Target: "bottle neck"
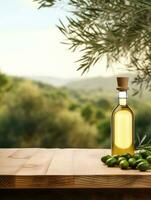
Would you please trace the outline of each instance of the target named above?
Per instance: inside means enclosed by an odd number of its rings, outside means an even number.
[[[119,91],[118,94],[118,99],[119,105],[123,106],[127,105],[127,91]]]

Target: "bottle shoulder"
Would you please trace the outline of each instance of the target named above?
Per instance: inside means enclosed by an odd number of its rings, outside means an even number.
[[[134,115],[133,111],[129,105],[121,106],[122,105],[118,105],[113,109],[112,114],[113,116],[115,113],[123,111],[131,113],[133,115]]]

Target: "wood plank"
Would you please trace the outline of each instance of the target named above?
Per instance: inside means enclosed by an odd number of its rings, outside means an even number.
[[[73,163],[74,171],[74,175],[96,175],[101,173],[101,172],[103,173],[106,168],[106,166],[102,165],[102,163],[100,161],[101,156],[105,155],[107,153],[111,153],[105,150],[96,149],[90,150],[92,149],[78,149],[74,151]]]
[[[57,150],[51,163],[48,169],[47,174],[48,175],[73,175],[73,151],[75,150],[71,149],[57,149]]]
[[[26,163],[22,166],[16,174],[17,175],[45,175],[51,162],[53,157],[56,150],[57,149],[40,149],[34,154],[33,155],[33,156],[28,159]]]
[[[4,157],[2,156],[0,159],[0,175],[15,175],[16,173],[22,166],[30,157],[31,156],[38,150],[36,149],[20,149],[12,151],[11,150],[11,154],[10,155],[6,149],[6,154],[4,149],[4,153],[0,152],[3,154],[1,155],[6,155]]]
[[[29,159],[34,153],[38,151],[38,148],[20,148],[11,155],[9,157],[17,159],[24,159],[22,158],[26,159]]]
[[[91,188],[96,189],[100,188],[104,189],[109,188],[122,188],[120,189],[129,188],[151,188],[151,176],[142,175],[140,176],[136,175],[130,176],[125,175],[113,176],[115,175],[110,176],[106,175],[102,176],[102,175],[85,176],[79,175],[80,176],[63,175],[57,176],[59,175],[50,175],[48,176],[45,175],[41,176],[18,176],[12,177],[4,176],[5,182],[10,182],[11,180],[12,184],[10,185],[4,185],[2,186],[0,182],[0,188],[5,188],[26,189],[31,188],[29,189],[42,188],[48,189],[61,188],[69,188],[82,189]],[[0,180],[1,182],[1,178],[3,179],[1,175]]]
[[[4,157],[5,158],[10,156],[18,150],[15,148],[1,148],[0,151],[0,158]]]
[[[18,176],[12,177],[14,181],[14,182],[12,186],[7,188],[24,189],[28,189],[26,188],[34,189],[38,188],[41,189],[61,188],[63,189],[66,188],[73,188],[74,183],[74,179],[73,176],[63,175],[58,176],[58,175],[40,175],[35,175],[31,176]]]

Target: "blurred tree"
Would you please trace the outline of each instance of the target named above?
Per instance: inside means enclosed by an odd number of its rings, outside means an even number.
[[[66,146],[69,147],[82,147],[80,148],[87,147],[97,147],[97,143],[96,139],[97,135],[97,131],[96,127],[85,122],[80,115],[80,113],[72,113],[68,111],[65,111],[60,113],[58,121],[59,119],[60,123],[61,121],[62,127],[61,133],[64,134],[65,131],[67,133],[68,143]]]
[[[40,134],[43,134],[43,130],[45,130],[45,120],[47,120],[48,112],[48,107],[49,107],[46,103],[45,99],[36,85],[32,85],[32,83],[28,82],[23,82],[12,92],[8,93],[3,101],[4,105],[5,105],[0,114],[0,128],[1,136],[3,135],[7,136],[3,142],[0,138],[1,145],[7,145],[7,141],[9,141],[9,144],[17,146],[38,146],[39,144],[37,138],[38,137],[40,137]],[[53,115],[52,118],[53,120]]]
[[[69,106],[69,110],[73,111],[77,109],[79,106],[77,103],[73,103],[73,101]]]
[[[86,121],[91,121],[93,113],[93,110],[91,105],[90,104],[86,104],[86,106],[85,104],[81,110],[81,114]]]
[[[0,111],[0,146],[3,147],[83,147],[91,147],[96,145],[96,137],[97,131],[95,126],[91,126],[83,120],[79,113],[75,113],[68,110],[64,101],[66,102],[66,96],[64,100],[56,88],[49,92],[53,95],[49,96],[50,97],[42,95],[44,91],[39,88],[39,86],[28,81],[23,81],[6,94],[1,104]],[[54,96],[56,99],[55,101]]]
[[[12,86],[11,83],[11,79],[3,73],[1,71],[0,74],[0,95],[3,96],[1,95],[5,93],[4,92],[8,91],[11,87]]]
[[[101,98],[97,100],[96,101],[97,106],[101,108],[102,109],[106,110],[111,109],[111,104],[107,98]]]
[[[103,119],[105,117],[105,113],[101,110],[100,109],[96,111],[96,119],[99,120]]]
[[[106,119],[102,120],[101,119],[97,126],[98,130],[98,133],[97,138],[98,144],[100,144],[105,148],[110,148],[110,140],[111,142],[110,136],[111,138],[110,129],[110,121],[107,117]]]
[[[149,141],[151,137],[151,125],[150,120],[151,122],[150,118],[151,120],[151,114],[150,109],[151,111],[151,106],[149,105],[145,105],[145,103],[142,105],[144,106],[138,107],[136,114],[136,129],[135,134],[136,132],[135,141],[136,148],[141,141],[142,143],[142,139],[144,140],[143,142],[147,144]]]
[[[93,65],[99,61],[105,55],[107,59],[107,67],[111,66],[112,64],[117,62],[122,63],[123,66],[127,66],[127,69],[132,70],[137,72],[137,75],[133,82],[141,88],[144,83],[147,89],[151,90],[151,30],[150,26],[151,22],[151,0],[77,0],[67,0],[72,14],[67,19],[69,23],[65,25],[61,22],[59,28],[69,41],[67,43],[71,45],[70,49],[74,51],[80,49],[82,53],[81,57],[79,61],[81,63],[79,69],[83,69],[83,73],[87,70]],[[59,0],[34,0],[40,4],[40,7],[46,7],[53,6],[54,4],[59,2]],[[140,92],[136,89],[136,93]]]
[[[141,132],[142,136],[144,133],[145,132],[147,132],[145,131],[151,129],[151,111],[150,113],[151,107],[146,105],[147,106],[142,107],[142,106],[138,108],[137,112],[136,113],[136,119],[137,117],[136,124],[137,132]],[[149,134],[151,134],[150,132]],[[151,130],[150,131],[151,133]]]

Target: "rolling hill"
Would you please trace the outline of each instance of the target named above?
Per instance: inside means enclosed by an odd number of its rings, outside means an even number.
[[[87,91],[92,90],[96,90],[100,89],[103,90],[111,91],[115,90],[116,86],[116,76],[106,77],[101,77],[103,76],[91,78],[75,79],[67,79],[45,76],[31,76],[29,77],[24,77],[24,78],[32,80],[38,82],[57,87],[65,87],[69,89],[76,90],[83,90]],[[130,77],[130,83],[134,75],[127,74],[124,75]]]
[[[114,91],[116,87],[116,78],[115,76],[107,77],[103,77],[99,76],[101,77],[90,78],[79,80],[68,82],[65,86],[66,88],[74,90],[84,90],[88,91],[95,90],[112,91]],[[132,75],[126,74],[123,76],[129,76],[130,78],[129,84],[131,88],[131,82],[134,76]]]

